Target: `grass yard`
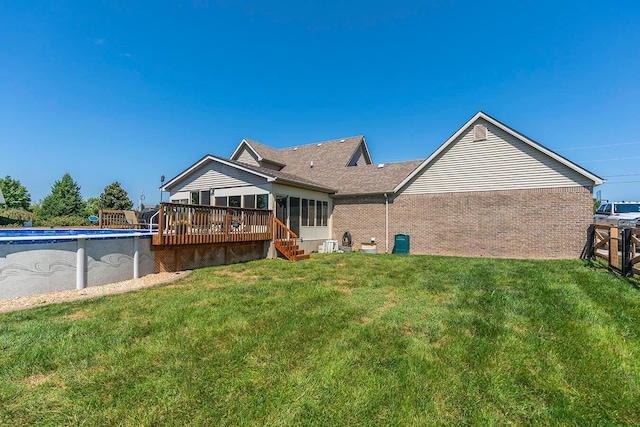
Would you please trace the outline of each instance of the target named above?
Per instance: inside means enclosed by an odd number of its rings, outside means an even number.
[[[351,254],[314,255],[310,260],[295,263],[273,260],[201,269],[180,282],[131,293],[4,314],[0,314],[0,425],[327,425],[580,425],[631,425],[640,422],[640,287],[637,280],[618,278],[601,267],[578,261],[533,261],[449,258],[445,257]]]

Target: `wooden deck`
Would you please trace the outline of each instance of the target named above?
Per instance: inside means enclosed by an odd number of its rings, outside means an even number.
[[[273,236],[273,213],[267,210],[182,204],[162,202],[158,219],[158,233],[153,238],[153,246],[173,246],[249,242],[272,240]]]

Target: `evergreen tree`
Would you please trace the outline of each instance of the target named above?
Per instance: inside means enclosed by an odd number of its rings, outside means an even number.
[[[45,219],[63,216],[84,216],[85,210],[85,205],[80,193],[80,187],[72,178],[69,173],[65,173],[61,180],[55,182],[49,195],[45,197],[39,210],[40,218]]]
[[[133,202],[129,199],[128,194],[121,186],[120,182],[115,182],[105,187],[104,192],[100,196],[100,209],[123,210],[131,210],[133,207]]]
[[[26,188],[21,184],[19,180],[13,180],[10,176],[6,176],[4,179],[0,179],[0,188],[2,191],[5,201],[2,207],[10,209],[14,208],[19,209],[28,210],[31,202],[31,198]]]

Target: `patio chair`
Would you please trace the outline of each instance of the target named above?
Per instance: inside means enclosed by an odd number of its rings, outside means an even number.
[[[145,224],[138,222],[137,214],[133,211],[123,211],[124,213],[125,219],[128,225],[132,228],[141,228],[139,227]]]

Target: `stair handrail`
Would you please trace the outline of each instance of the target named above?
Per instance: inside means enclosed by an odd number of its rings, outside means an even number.
[[[274,216],[274,240],[297,240],[299,237],[280,220]],[[286,233],[288,236],[286,237],[282,236]]]

